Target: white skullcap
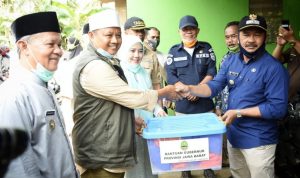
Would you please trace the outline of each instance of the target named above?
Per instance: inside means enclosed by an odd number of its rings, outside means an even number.
[[[112,27],[120,27],[120,23],[118,13],[114,10],[110,9],[106,9],[98,13],[91,15],[89,19],[89,31],[93,31],[93,30],[105,28]]]

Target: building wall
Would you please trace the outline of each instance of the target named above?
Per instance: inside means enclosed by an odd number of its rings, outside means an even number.
[[[127,0],[127,18],[134,16],[141,17],[145,22],[147,26],[153,26],[158,27],[161,31],[161,43],[158,49],[166,53],[172,45],[180,42],[178,30],[179,19],[185,15],[194,15],[198,21],[200,28],[200,32],[197,39],[201,41],[206,41],[210,43],[215,51],[218,63],[227,50],[224,40],[224,27],[228,21],[239,20],[244,16],[249,14],[249,0],[183,0]],[[299,0],[283,0],[283,19],[289,19],[297,38],[299,39],[300,33],[300,16],[299,12],[300,2]],[[275,46],[275,43],[269,43],[266,47],[269,52],[272,52]]]
[[[224,27],[228,21],[239,20],[244,16],[248,14],[248,0],[183,0],[132,0],[127,0],[127,17],[137,16],[142,18],[145,22],[147,26],[157,26],[161,31],[161,43],[158,49],[167,53],[170,47],[175,44],[180,42],[178,31],[179,20],[182,16],[189,15],[195,16],[200,26],[200,32],[197,38],[201,41],[206,41],[211,44],[217,56],[217,61],[220,61],[222,57],[227,51],[224,41]]]

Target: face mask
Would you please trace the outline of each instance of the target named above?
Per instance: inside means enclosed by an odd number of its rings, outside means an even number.
[[[237,45],[233,47],[228,47],[229,51],[234,53],[238,51],[239,51],[239,45]]]
[[[156,50],[159,45],[160,41],[158,40],[148,40],[148,43],[151,48],[155,51],[156,51]]]
[[[127,64],[127,66],[128,70],[134,73],[136,73],[141,69],[141,65],[139,64]]]
[[[194,47],[197,42],[196,38],[195,40],[187,42],[188,41],[183,42],[184,46],[190,48]]]
[[[36,68],[34,71],[35,74],[41,79],[45,82],[47,82],[51,79],[53,78],[54,72],[52,71],[47,70],[46,68],[39,63],[37,63]]]
[[[47,69],[41,64],[39,62],[36,58],[34,54],[32,52],[30,48],[29,47],[30,52],[32,55],[36,63],[36,68],[32,70],[39,78],[45,82],[47,82],[51,79],[53,78],[54,72],[52,71],[50,71]]]
[[[264,52],[265,52],[265,44],[264,44],[260,46],[256,51],[251,53],[247,51],[240,45],[239,44],[240,48],[241,53],[249,58],[255,58]]]
[[[97,51],[99,53],[105,57],[109,58],[109,59],[113,58],[113,55],[112,55],[106,51],[100,48],[98,48]]]
[[[242,54],[249,58],[255,58],[264,52],[265,52],[265,43],[262,44],[255,52],[251,52],[251,53],[247,51],[241,46],[240,39],[239,42],[239,47]],[[266,34],[265,32],[265,36],[264,43],[266,40]]]

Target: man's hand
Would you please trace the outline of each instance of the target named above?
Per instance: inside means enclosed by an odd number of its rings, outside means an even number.
[[[216,108],[215,110],[215,114],[218,116],[222,116],[222,110],[220,108]]]
[[[143,130],[146,126],[145,122],[144,121],[141,117],[136,117],[135,120],[135,125],[136,135],[137,133],[140,137],[142,134]]]
[[[194,96],[190,94],[191,95],[186,96],[187,100],[192,101],[193,102],[198,100],[200,98],[196,96]]]
[[[179,81],[173,85],[176,86],[174,87],[185,85],[181,82]]]
[[[196,96],[190,94],[190,92],[186,93],[179,91],[182,87],[183,88],[188,87],[188,85],[186,85],[179,81],[179,83],[178,81],[175,85],[176,89],[176,91],[178,90],[181,96],[187,99],[188,100],[193,102],[198,100],[200,98]]]
[[[159,91],[159,96],[165,96],[165,98],[167,98],[169,100],[180,100],[184,97],[179,94],[181,93],[176,92],[176,89],[174,85],[168,85],[163,88],[157,91]]]
[[[277,45],[278,45],[283,47],[287,42],[282,36],[282,34],[279,34],[277,37],[277,41],[276,39]]]
[[[176,92],[178,92],[181,96],[185,98],[186,97],[190,95],[190,90],[188,86],[189,85],[185,85],[181,83],[179,84],[177,84],[176,87]]]
[[[228,110],[228,112],[227,110],[221,118],[224,122],[226,124],[224,125],[229,125],[237,118],[237,114],[236,110]]]
[[[289,30],[287,30],[280,26],[279,29],[279,31],[278,36],[282,38],[287,42],[295,41],[294,33],[292,28],[290,27],[292,26],[289,26]]]

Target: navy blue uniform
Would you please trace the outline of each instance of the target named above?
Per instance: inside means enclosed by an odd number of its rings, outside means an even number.
[[[165,66],[167,74],[167,80],[168,84],[174,84],[179,81],[187,85],[196,85],[200,83],[207,75],[214,76],[216,73],[215,55],[212,48],[210,44],[206,42],[201,42],[199,40],[195,46],[194,51],[192,56],[185,50],[183,44],[179,44],[175,45],[170,49],[167,61]],[[214,105],[211,98],[200,98],[196,101],[190,101],[186,99],[181,100],[176,102],[176,111],[181,113],[188,114],[202,113],[210,111],[214,109]]]
[[[227,137],[232,146],[236,148],[246,149],[251,148],[258,147],[263,145],[276,144],[278,138],[277,121],[285,116],[287,110],[288,92],[289,81],[287,72],[280,62],[264,51],[258,58],[252,59],[247,63],[245,63],[240,53],[234,54],[224,61],[217,75],[213,80],[208,82],[208,85],[212,92],[212,96],[217,95],[227,84],[229,88],[228,109],[240,109],[258,106],[262,117],[258,118],[244,117],[235,119],[232,124],[227,127]]]

